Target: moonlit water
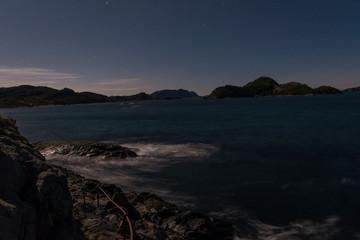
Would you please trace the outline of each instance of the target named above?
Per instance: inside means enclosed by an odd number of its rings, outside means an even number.
[[[125,104],[116,103],[30,108],[0,109],[2,116],[10,116],[16,119],[21,132],[31,141],[58,140],[92,140],[123,145],[135,150],[140,155],[137,159],[119,160],[108,160],[58,156],[44,152],[49,162],[69,168],[85,176],[116,184],[126,191],[147,191],[155,193],[185,209],[200,211],[230,220],[240,229],[243,219],[252,223],[261,239],[278,239],[296,236],[302,239],[330,239],[337,234],[352,239],[359,230],[360,194],[360,94],[342,94],[344,95],[324,96],[257,98],[214,100],[184,100],[133,102]]]

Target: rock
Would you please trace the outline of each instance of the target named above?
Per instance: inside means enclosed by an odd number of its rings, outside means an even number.
[[[22,188],[24,186],[26,179],[26,177],[22,169],[19,161],[17,161],[1,150],[0,151],[0,177],[1,175],[0,187],[3,191],[0,195],[4,197],[4,196],[9,194],[13,192],[16,194],[21,194]]]
[[[36,230],[36,216],[34,208],[30,204],[14,200],[9,200],[7,201],[0,199],[0,227],[1,239],[10,239],[8,240],[17,239],[35,240],[39,238],[37,238]]]
[[[66,184],[66,180],[65,176],[59,176],[52,166],[46,164],[41,154],[35,150],[31,144],[23,137],[19,133],[14,121],[0,117],[0,196],[0,230],[2,239],[36,239],[43,240],[51,238],[56,239],[58,232],[67,232],[70,239],[76,239],[74,229],[62,228],[66,225],[72,225],[72,202]]]
[[[233,232],[232,225],[229,223],[208,217],[202,214],[188,211],[184,212],[180,211],[176,206],[165,201],[154,194],[146,193],[135,194],[137,193],[131,193],[126,195],[129,200],[136,208],[144,221],[143,225],[149,225],[149,223],[155,223],[157,229],[164,229],[170,239],[184,239],[232,239]]]
[[[150,221],[154,221],[159,220],[156,218],[164,219],[177,214],[181,212],[180,211],[176,206],[165,201],[159,197],[153,194],[147,193],[142,193],[138,194],[134,193],[131,193],[131,198],[130,196],[129,200],[135,207],[138,211],[142,218],[143,218]]]
[[[162,225],[163,228],[168,228],[182,236],[184,236],[189,239],[227,239],[223,237],[228,235],[228,239],[232,239],[231,224],[224,224],[224,223],[205,216],[203,214],[186,211],[188,212],[181,213],[171,217],[165,220]]]
[[[110,196],[112,200],[126,211],[134,230],[134,239],[145,239],[150,240],[173,239],[232,239],[232,225],[226,222],[214,219],[201,214],[189,212],[184,213],[174,205],[165,201],[154,194],[146,193],[123,193],[120,188],[110,184],[103,184],[97,181],[86,179],[66,169],[62,169],[63,173],[67,176],[68,184],[74,202],[73,207],[74,218],[83,224],[80,226],[82,231],[87,239],[111,239],[103,236],[109,236],[121,239],[125,236],[129,237],[129,226],[121,211],[114,206],[96,186],[99,186]],[[97,199],[99,195],[99,206]],[[87,191],[86,195],[83,191]]]
[[[98,142],[86,141],[50,141],[46,142],[40,142],[34,143],[35,148],[46,155],[58,154],[65,155],[75,155],[89,157],[100,157],[104,159],[117,158],[132,158],[137,157],[137,154],[129,149],[115,144],[110,144]]]
[[[39,174],[36,184],[41,197],[42,197],[42,201],[48,205],[47,207],[49,210],[50,217],[51,217],[53,222],[63,222],[69,219],[71,219],[72,215],[72,199],[70,195],[69,191],[67,187],[67,180],[65,175],[59,175],[53,172],[47,171]]]

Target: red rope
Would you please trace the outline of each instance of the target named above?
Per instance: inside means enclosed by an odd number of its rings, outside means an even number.
[[[130,240],[133,240],[133,231],[132,227],[131,222],[126,212],[126,211],[113,201],[103,189],[99,186],[96,187],[99,188],[101,190],[111,203],[113,203],[124,215],[128,223],[129,228],[130,232]],[[92,194],[81,189],[73,188],[69,186],[69,189],[76,190],[74,191],[79,191],[86,194]]]
[[[110,198],[103,189],[99,186],[98,187],[104,194],[109,200],[111,202],[118,208],[122,211],[128,223],[130,232],[130,239],[133,240],[133,231],[131,223],[129,218],[125,210],[123,209]]]

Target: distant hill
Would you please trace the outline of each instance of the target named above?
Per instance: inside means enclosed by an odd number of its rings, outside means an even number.
[[[359,87],[349,88],[344,90],[343,92],[359,92],[360,90],[360,85]]]
[[[222,98],[236,98],[247,97],[251,97],[251,96],[248,90],[242,87],[240,87],[229,85],[225,85],[227,86],[222,86],[215,89],[214,89],[208,97],[209,98],[213,99]]]
[[[212,92],[207,98],[237,98],[246,97],[269,96],[273,96],[296,95],[304,95],[327,94],[335,94],[342,93],[341,91],[335,88],[328,86],[323,86],[314,89],[304,84],[296,82],[292,82],[284,84],[279,84],[274,80],[268,77],[261,77],[241,87],[228,85],[216,88]]]
[[[319,87],[314,89],[314,93],[317,94],[339,94],[343,92],[333,87],[329,86],[321,86]],[[360,91],[360,88],[359,89]]]
[[[196,93],[181,89],[177,90],[164,90],[155,92],[150,95],[143,92],[129,96],[107,96],[90,92],[76,92],[72,89],[66,88],[59,90],[47,87],[39,87],[27,85],[15,86],[17,87],[0,88],[0,108],[27,107],[53,105],[64,105],[77,104],[96,103],[109,102],[132,101],[139,101],[159,99],[177,99],[193,97],[199,97]]]
[[[151,100],[155,100],[153,99],[155,98],[150,95],[143,92],[127,97],[127,100],[134,101],[138,101]]]
[[[151,94],[152,97],[159,99],[177,99],[194,98],[198,98],[199,96],[195,92],[182,89],[177,89],[179,90],[165,90],[157,91]]]
[[[249,95],[254,96],[264,96],[271,95],[275,88],[279,86],[279,84],[274,80],[268,77],[261,77],[245,85],[244,87],[249,93]]]
[[[296,82],[289,82],[291,83],[282,84],[276,87],[272,93],[271,95],[310,95],[314,93],[312,88],[305,84],[300,83]]]
[[[5,88],[0,88],[0,108],[11,107],[30,107],[34,106],[55,105],[62,105],[77,104],[92,103],[109,102],[113,101],[113,99],[103,95],[89,92],[84,92],[78,93],[69,88],[65,88],[61,90],[57,90],[52,88],[46,87],[38,87],[26,85],[21,86]],[[118,97],[116,100],[120,100]]]
[[[125,97],[119,96],[113,96],[109,97],[104,95],[90,92],[76,92],[72,89],[66,88],[59,90],[47,87],[38,87],[26,85],[16,87],[0,88],[0,108],[17,107],[27,107],[53,105],[64,105],[77,104],[96,103],[109,102],[132,101],[139,101],[159,99],[175,99],[196,98],[200,97],[195,92],[182,89],[174,90],[165,90],[157,91],[149,95],[143,92],[130,96]],[[213,90],[207,98],[213,99],[222,98],[233,98],[267,96],[296,95],[334,94],[343,93],[339,90],[329,86],[322,86],[314,89],[304,84],[296,82],[292,82],[284,84],[280,84],[268,77],[261,77],[241,87],[229,85],[219,87]],[[360,87],[343,90],[346,92],[360,91]]]

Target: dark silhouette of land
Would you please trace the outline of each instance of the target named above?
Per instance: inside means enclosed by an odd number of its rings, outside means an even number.
[[[143,92],[129,96],[107,96],[90,92],[76,92],[72,89],[66,88],[59,90],[47,87],[38,87],[26,85],[6,88],[0,88],[0,108],[21,107],[27,107],[53,105],[63,105],[78,104],[95,103],[112,102],[137,101],[167,99],[174,99],[195,98],[200,97],[195,92],[182,89],[174,90],[163,90],[148,94]],[[312,88],[305,84],[294,82],[284,84],[280,84],[271,78],[267,77],[261,77],[241,87],[229,85],[218,87],[211,92],[206,98],[212,99],[231,98],[254,97],[277,96],[311,95],[328,94],[339,94],[345,92],[351,92],[360,91],[360,87],[350,88],[343,91],[330,86],[323,86],[316,88]]]
[[[300,83],[296,82],[292,82],[284,84],[279,84],[274,80],[268,77],[261,77],[241,87],[228,85],[216,88],[212,92],[208,97],[212,99],[225,98],[233,98],[250,97],[273,96],[282,96],[289,95],[287,96],[300,95],[306,95],[329,94],[339,94],[343,92],[333,87],[327,86],[322,86],[314,89],[305,84]]]

